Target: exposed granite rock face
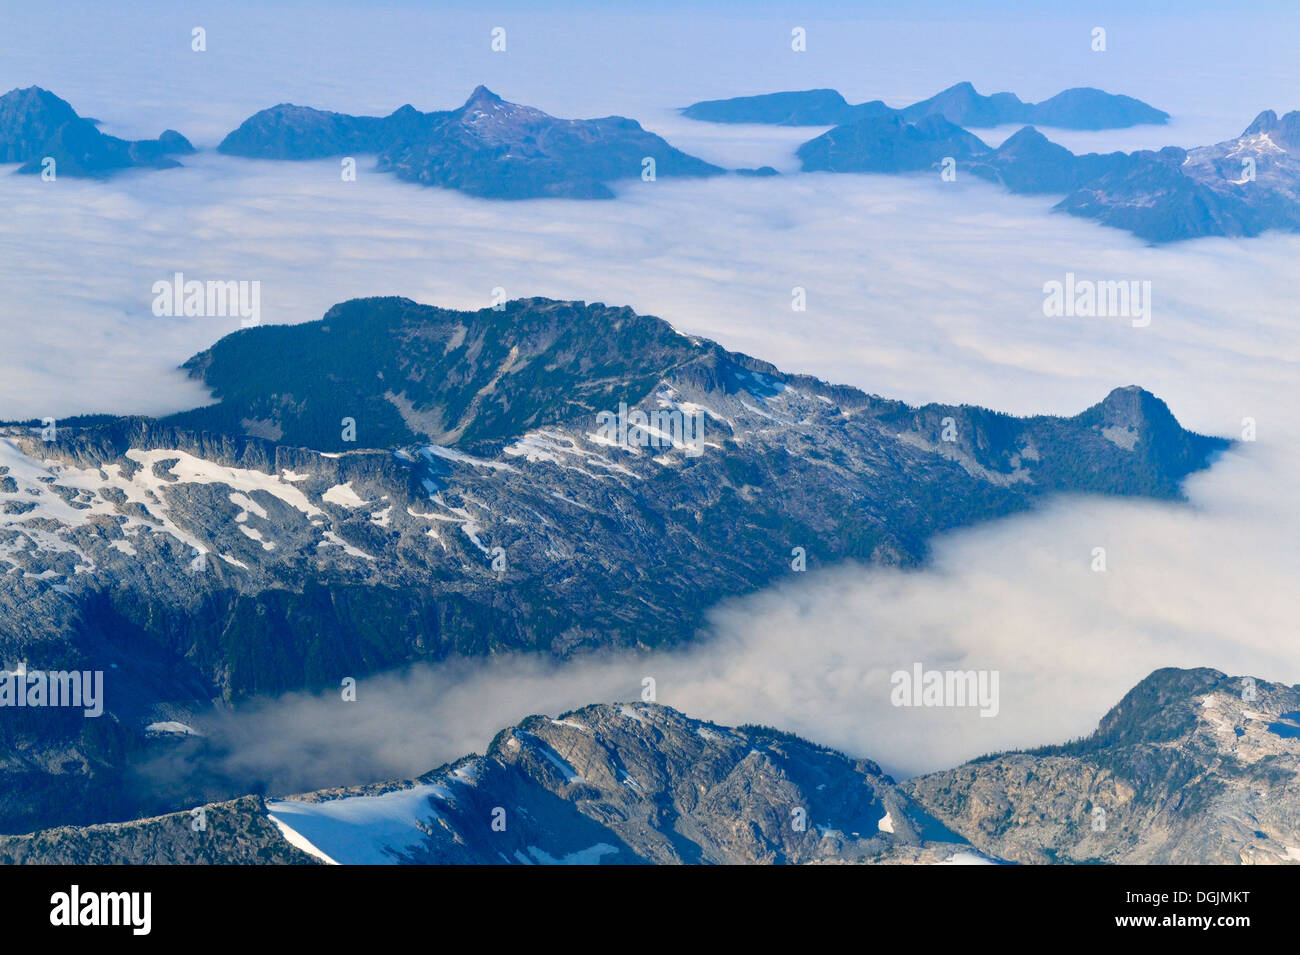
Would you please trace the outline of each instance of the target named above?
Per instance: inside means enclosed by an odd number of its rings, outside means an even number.
[[[306,803],[286,800],[269,803],[271,813],[337,862],[393,860],[404,863],[529,863],[598,861],[603,864],[672,863],[746,864],[940,860],[970,848],[907,801],[873,762],[856,760],[781,732],[757,727],[728,728],[691,719],[665,706],[638,703],[625,705],[592,705],[555,719],[535,716],[499,733],[482,757],[469,757],[420,778],[413,790],[388,788],[311,794]],[[359,847],[353,837],[369,831],[380,789],[389,805],[404,802],[411,822]]]
[[[793,126],[842,125],[894,115],[912,123],[934,115],[956,125],[985,127],[1014,123],[1027,123],[1075,129],[1121,128],[1147,123],[1166,124],[1170,115],[1131,97],[1107,93],[1093,88],[1069,89],[1038,104],[1026,103],[1007,91],[989,96],[980,95],[969,82],[960,83],[927,99],[901,109],[892,109],[879,100],[851,106],[838,91],[827,89],[785,92],[700,102],[682,110],[687,118],[718,123],[755,123]]]
[[[212,702],[321,686],[414,662],[519,649],[564,657],[596,649],[641,649],[690,640],[720,599],[757,590],[790,573],[798,547],[809,569],[849,559],[898,565],[921,562],[933,533],[1025,509],[1053,490],[1178,497],[1180,480],[1227,443],[1184,432],[1162,402],[1137,388],[1120,389],[1078,417],[1020,419],[969,406],[910,406],[779,370],[625,309],[537,299],[510,302],[503,311],[454,312],[393,298],[345,302],[319,323],[238,331],[189,363],[219,393],[219,403],[163,422],[114,418],[63,422],[51,443],[19,426],[0,439],[0,657],[38,669],[103,669],[107,715],[14,721],[0,712],[23,787],[0,799],[0,831],[105,819],[149,795],[109,782],[134,755],[154,745],[142,727],[203,712]],[[270,423],[291,443],[278,445],[246,433]],[[357,442],[340,442],[344,417],[355,419]],[[622,439],[607,420],[623,417]]]
[[[1231,864],[1300,862],[1300,692],[1294,687],[1225,675],[1219,671],[1163,669],[1146,678],[1103,718],[1095,734],[1068,744],[993,756],[906,782],[903,788],[932,813],[983,851],[1016,862]]]
[[[655,704],[595,704],[553,719],[535,715],[499,733],[482,756],[466,756],[416,780],[323,791],[269,801],[248,797],[205,807],[206,831],[196,832],[190,811],[131,822],[0,837],[0,861],[11,863],[296,863],[318,861],[348,864],[933,863],[939,862],[1268,864],[1300,862],[1300,690],[1259,680],[1228,677],[1216,670],[1166,670],[1153,672],[1104,717],[1095,735],[1063,745],[998,755],[898,784],[876,766],[764,726],[722,727]]]
[[[81,828],[63,827],[22,836],[0,836],[0,864],[59,865],[150,865],[218,864],[222,865],[319,864],[319,859],[286,842],[257,797],[250,796],[202,807],[199,815],[188,811],[124,823],[98,825]]]
[[[1228,677],[1218,671],[1165,669],[1151,674],[1106,715],[1092,737],[1032,751],[997,755],[898,784],[876,766],[767,727],[725,727],[692,719],[659,704],[595,704],[553,719],[535,715],[499,733],[483,755],[467,756],[415,780],[322,791],[265,802],[252,796],[206,807],[207,831],[193,832],[191,812],[132,822],[0,838],[0,861],[38,863],[306,862],[431,864],[674,863],[756,864],[973,862],[1167,864],[1276,864],[1300,862],[1300,690],[1259,680]]]
[[[650,645],[690,637],[703,609],[720,597],[756,588],[787,572],[791,549],[803,545],[813,566],[849,558],[915,564],[934,532],[1023,509],[1045,492],[1069,490],[1168,497],[1225,442],[1186,433],[1160,401],[1136,388],[1120,389],[1079,417],[1018,419],[970,406],[908,406],[802,376],[676,333],[659,320],[600,305],[524,299],[502,311],[455,312],[384,298],[346,303],[315,324],[237,332],[190,363],[222,401],[161,423],[127,419],[81,428],[66,422],[52,444],[15,430],[4,444],[14,491],[1,495],[5,584],[29,598],[56,589],[57,603],[97,601],[93,615],[106,630],[126,624],[167,631],[172,651],[216,674],[224,694],[285,690],[327,677],[340,659],[309,678],[308,669],[241,665],[216,644],[244,596],[264,596],[257,616],[276,618],[277,599],[295,616],[312,588],[363,588],[382,604],[386,587],[404,601],[415,588],[441,603],[440,622],[385,641],[377,665],[407,662],[416,642],[434,655],[516,647],[568,654],[581,647]],[[697,447],[656,437],[620,444],[601,434],[600,413],[628,411],[702,421]],[[273,424],[289,444],[275,445],[244,433],[250,421]],[[458,628],[487,619],[498,623],[490,645]],[[345,416],[356,421],[357,443],[340,441]],[[320,621],[313,616],[302,638],[321,640]],[[492,550],[501,546],[507,570],[492,569]],[[5,651],[18,660],[25,646],[11,637]],[[655,597],[627,602],[653,580]],[[572,570],[596,562],[601,580]],[[503,620],[531,616],[529,633]],[[479,607],[459,622],[453,606]]]
[[[102,177],[133,167],[164,169],[181,165],[171,156],[191,153],[195,150],[185,138],[173,130],[167,130],[156,140],[128,141],[99,132],[94,121],[79,117],[69,104],[53,94],[36,86],[12,91],[0,97],[0,162],[18,162],[23,164],[17,171],[26,174],[42,173],[46,157],[55,159],[55,175],[82,177]]]
[[[730,728],[690,719],[664,706],[638,703],[626,705],[592,705],[554,720],[537,715],[499,733],[483,755],[466,757],[414,781],[318,792],[265,804],[255,796],[204,807],[206,830],[195,832],[192,812],[111,825],[48,830],[30,836],[0,837],[0,863],[265,864],[308,862],[434,864],[683,864],[911,863],[979,860],[971,847],[917,808],[877,766],[761,726]]]
[[[256,158],[303,159],[359,153],[378,153],[378,167],[408,181],[454,189],[479,197],[513,199],[548,197],[583,198],[613,198],[609,182],[642,177],[644,159],[653,159],[655,179],[720,175],[724,170],[679,151],[632,120],[620,117],[585,120],[560,120],[532,107],[507,102],[480,85],[460,109],[426,114],[406,105],[388,117],[358,117],[283,104],[256,114],[227,136],[218,149],[225,153]]]

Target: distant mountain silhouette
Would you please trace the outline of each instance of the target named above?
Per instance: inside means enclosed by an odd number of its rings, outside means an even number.
[[[989,147],[976,136],[938,116],[930,116],[916,123],[908,123],[896,115],[866,119],[835,128],[801,146],[797,152],[805,171],[866,172],[896,173],[925,170],[941,162],[944,157],[964,159],[988,153]]]
[[[309,159],[360,153],[378,153],[378,168],[404,180],[455,189],[475,196],[511,199],[546,197],[613,198],[610,182],[641,177],[646,158],[653,160],[655,179],[719,175],[725,170],[679,151],[635,121],[621,117],[586,120],[557,119],[537,109],[508,102],[480,85],[459,110],[423,113],[408,105],[385,117],[353,116],[286,104],[258,112],[225,138],[218,148],[223,153],[254,158]]]
[[[195,152],[192,146],[181,134],[169,129],[156,140],[130,141],[107,135],[98,130],[96,121],[80,117],[68,103],[49,91],[33,86],[13,90],[0,97],[0,163],[23,163],[18,172],[28,174],[42,172],[46,157],[54,158],[56,175],[80,177],[102,177],[132,167],[163,169],[181,165],[172,156]]]
[[[955,161],[958,169],[1002,185],[1015,193],[1062,195],[1055,209],[1115,226],[1155,243],[1207,236],[1253,236],[1269,229],[1300,230],[1300,110],[1280,117],[1266,110],[1236,139],[1190,150],[1171,146],[1160,150],[1077,155],[1053,142],[1032,126],[1024,127],[995,148],[933,112],[912,123],[897,115],[864,119],[836,127],[802,145],[797,151],[803,170],[861,173],[905,173],[939,169],[947,158]]]
[[[913,105],[897,110],[878,100],[851,106],[837,90],[825,89],[776,93],[700,102],[682,110],[688,118],[719,123],[753,123],[783,125],[844,125],[865,119],[897,116],[912,123],[934,115],[961,126],[988,127],[1012,123],[1025,123],[1075,129],[1104,129],[1167,123],[1170,115],[1136,99],[1091,88],[1075,88],[1064,91],[1040,103],[1024,103],[1013,93],[1003,92],[987,96],[979,94],[970,82],[962,82]]]

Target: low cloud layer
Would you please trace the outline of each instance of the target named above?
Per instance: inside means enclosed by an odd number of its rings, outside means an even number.
[[[661,699],[700,717],[781,725],[911,774],[1002,747],[1047,742],[1086,732],[1132,683],[1159,665],[1209,665],[1290,681],[1294,592],[1300,379],[1289,280],[1300,237],[1204,241],[1157,249],[978,182],[823,175],[775,180],[632,184],[615,203],[484,203],[371,175],[344,185],[329,162],[292,165],[200,157],[184,172],[125,178],[109,185],[59,182],[55,200],[38,203],[39,181],[0,176],[0,188],[31,193],[0,226],[8,267],[24,273],[0,315],[7,340],[22,344],[1,354],[6,415],[38,415],[90,410],[160,411],[195,403],[198,389],[168,369],[216,337],[215,320],[154,318],[149,309],[152,283],[178,269],[195,278],[260,279],[264,321],[309,320],[347,296],[396,293],[462,308],[485,304],[491,289],[630,304],[760,357],[905,400],[965,401],[1022,413],[1077,413],[1116,386],[1139,382],[1167,400],[1185,425],[1232,437],[1253,416],[1260,436],[1193,481],[1190,507],[1076,500],[940,543],[932,569],[905,576],[851,568],[825,572],[717,610],[716,636],[703,650],[661,660],[577,666],[558,674],[531,662],[503,661],[396,683],[372,716],[294,703],[234,726],[235,760],[286,789],[417,772],[486,743],[497,729],[527,713],[638,695],[641,675],[657,675]],[[961,711],[896,710],[888,705],[888,673],[912,664],[1000,670],[1003,705],[996,720]],[[1092,278],[1152,281],[1153,319],[1146,329],[1123,319],[1045,319],[1041,286],[1070,272]],[[1107,547],[1110,569],[1102,576],[1088,570],[1092,547]],[[791,287],[807,288],[808,311],[791,311]],[[76,255],[59,249],[77,234]]]
[[[1155,250],[1120,232],[1049,212],[1050,199],[1017,197],[975,180],[818,174],[774,179],[627,183],[617,201],[486,202],[364,171],[357,182],[342,182],[336,162],[256,162],[209,155],[192,156],[188,169],[127,175],[106,184],[0,175],[0,263],[10,293],[0,303],[0,334],[10,346],[0,353],[0,416],[66,415],[91,411],[159,413],[194,406],[207,396],[174,370],[186,358],[239,327],[238,318],[162,318],[152,315],[153,284],[181,271],[190,279],[260,281],[263,323],[316,320],[334,303],[357,296],[397,294],[452,307],[483,307],[498,286],[510,297],[538,295],[625,304],[784,367],[911,401],[966,401],[1020,413],[1076,413],[1118,385],[1140,383],[1166,398],[1183,421],[1218,433],[1234,430],[1250,407],[1213,398],[1186,369],[1221,375],[1243,354],[1261,358],[1252,374],[1274,374],[1276,361],[1295,355],[1279,305],[1291,295],[1286,278],[1300,239],[1273,235],[1248,242],[1209,239]],[[1082,278],[1151,280],[1154,312],[1150,329],[1134,329],[1123,319],[1044,319],[1042,287],[1072,271]],[[807,312],[791,310],[793,288],[806,288]]]
[[[638,658],[606,657],[565,664],[514,656],[428,667],[363,679],[355,703],[344,703],[338,693],[297,694],[225,717],[208,729],[228,755],[216,763],[227,776],[283,793],[351,782],[417,775],[468,752],[481,752],[496,731],[531,713],[554,714],[592,702],[640,699],[644,677],[654,678],[658,700],[696,716],[730,724],[753,722],[774,725],[876,761],[898,777],[933,771],[991,751],[1057,742],[1092,732],[1099,717],[1142,677],[1163,666],[1210,666],[1232,673],[1300,683],[1300,664],[1291,639],[1300,513],[1259,507],[1260,495],[1293,477],[1294,456],[1265,453],[1227,453],[1212,472],[1193,479],[1191,504],[1157,504],[1084,498],[1060,499],[1041,511],[940,538],[929,568],[904,572],[849,565],[795,576],[770,590],[717,607],[709,640],[696,647]],[[890,704],[890,675],[916,663],[928,669],[995,670],[999,673],[999,713],[986,719],[976,709],[904,708]],[[1107,571],[1092,571],[1093,547],[1106,547]]]
[[[1293,488],[1300,473],[1300,351],[1289,278],[1300,238],[1282,235],[1147,248],[1124,234],[1046,211],[1047,203],[967,180],[820,175],[764,180],[629,184],[617,202],[486,203],[369,175],[345,185],[330,162],[282,165],[197,156],[188,170],[99,184],[59,183],[55,201],[40,201],[39,181],[0,176],[0,190],[29,190],[0,228],[7,266],[24,275],[0,309],[0,327],[20,348],[3,352],[4,414],[66,414],[79,410],[162,411],[195,403],[198,389],[168,369],[221,334],[211,320],[153,318],[151,284],[181,268],[189,277],[261,280],[264,321],[307,321],[348,296],[391,293],[463,308],[485,304],[491,289],[628,304],[762,358],[910,402],[959,400],[1020,413],[1077,413],[1116,386],[1139,383],[1163,397],[1186,426],[1234,438],[1251,416],[1259,434],[1191,482],[1189,506],[1076,499],[937,543],[933,567],[906,575],[849,567],[822,572],[716,610],[714,636],[702,649],[659,659],[582,664],[556,671],[535,661],[501,660],[362,684],[375,709],[295,698],[219,730],[234,749],[225,769],[240,779],[268,779],[276,792],[415,773],[486,744],[496,730],[528,713],[638,696],[643,675],[658,679],[659,699],[700,717],[781,725],[907,774],[945,766],[992,749],[1049,742],[1086,732],[1132,683],[1160,665],[1209,665],[1277,680],[1297,680],[1291,649],[1299,521]],[[1002,706],[995,720],[966,711],[899,710],[888,705],[889,673],[912,665],[1000,670]],[[1152,282],[1152,324],[1137,329],[1125,318],[1044,318],[1042,285],[1066,275]],[[1109,571],[1089,571],[1094,546],[1107,547]],[[791,287],[807,288],[808,311],[791,311]]]
[[[1050,742],[1087,732],[1130,685],[1160,665],[1203,665],[1288,682],[1300,680],[1294,633],[1300,530],[1300,341],[1293,283],[1300,236],[1216,239],[1156,248],[1092,223],[1050,213],[1050,197],[1017,197],[958,172],[958,178],[820,175],[625,184],[616,202],[486,202],[397,182],[361,161],[358,181],[342,183],[337,162],[255,163],[204,153],[186,159],[186,169],[125,175],[103,184],[0,175],[0,382],[0,417],[179,410],[206,399],[174,366],[238,326],[234,320],[154,318],[151,285],[168,277],[261,281],[263,322],[306,322],[347,297],[398,294],[456,308],[488,305],[492,290],[625,304],[779,365],[910,401],[968,402],[1019,413],[1077,413],[1119,385],[1141,384],[1166,400],[1185,426],[1234,438],[1252,417],[1259,435],[1189,482],[1188,505],[1060,498],[1038,512],[938,540],[931,567],[908,574],[849,566],[820,571],[714,610],[711,639],[690,651],[562,666],[519,657],[467,662],[362,680],[358,703],[302,695],[247,709],[206,727],[227,754],[217,768],[237,780],[264,780],[278,793],[420,772],[474,749],[522,715],[639,696],[643,676],[656,678],[659,699],[702,718],[770,723],[877,760],[899,775],[939,768],[993,749]],[[794,167],[791,150],[804,136],[789,130],[701,126],[672,115],[665,106],[776,88],[837,86],[850,98],[910,102],[962,78],[1037,100],[1075,84],[1134,94],[1176,114],[1171,128],[1052,135],[1075,150],[1201,143],[1237,134],[1261,108],[1293,109],[1294,59],[1269,51],[1295,33],[1256,22],[1185,24],[1175,44],[1163,24],[1113,20],[1108,60],[1063,51],[1092,24],[1056,24],[1047,40],[1026,25],[876,23],[809,34],[829,50],[798,61],[749,55],[758,26],[659,24],[682,44],[645,42],[646,31],[607,29],[608,46],[585,44],[551,25],[545,45],[517,32],[519,58],[434,57],[436,90],[393,91],[405,55],[429,61],[424,34],[393,13],[330,41],[320,24],[268,16],[238,49],[196,60],[183,45],[191,18],[171,13],[140,26],[156,39],[178,30],[174,70],[124,57],[104,84],[103,51],[39,49],[14,26],[3,87],[41,82],[123,135],[152,135],[171,124],[209,145],[252,110],[286,99],[352,111],[388,111],[408,98],[423,109],[456,105],[477,81],[561,115],[633,114],[686,150],[731,165]],[[889,673],[913,665],[1000,671],[1000,714],[890,706]],[[1152,324],[1137,330],[1125,319],[1045,319],[1042,286],[1070,272],[1087,279],[1151,281]],[[375,66],[364,61],[394,30],[411,41]],[[645,63],[633,49],[690,51],[681,61]],[[315,69],[328,45],[342,46],[338,70]],[[792,288],[806,289],[808,311],[791,311]],[[1097,546],[1107,548],[1107,572],[1089,569]],[[222,81],[235,98],[206,97]]]

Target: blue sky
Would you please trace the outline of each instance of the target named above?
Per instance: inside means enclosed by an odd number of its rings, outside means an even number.
[[[1229,15],[1208,4],[1051,5],[1050,16],[1033,12],[1039,4],[805,5],[782,14],[783,6],[722,4],[584,5],[272,4],[52,4],[34,17],[29,4],[0,4],[0,88],[41,84],[128,135],[154,135],[167,125],[211,144],[253,110],[284,100],[351,111],[387,112],[408,101],[424,109],[457,106],[477,82],[560,115],[587,116],[619,113],[641,119],[700,98],[819,86],[839,87],[852,100],[882,98],[894,105],[909,102],[965,79],[986,92],[1011,89],[1027,99],[1040,99],[1071,86],[1097,86],[1144,98],[1190,123],[1185,135],[1232,135],[1267,104],[1282,110],[1300,104],[1294,71],[1297,11],[1273,4],[1235,6]],[[488,32],[497,24],[508,27],[508,53],[491,53]],[[808,29],[808,51],[797,55],[788,48],[792,24]],[[190,30],[199,25],[208,31],[208,53],[190,51]],[[1108,52],[1091,52],[1091,29],[1107,28]]]

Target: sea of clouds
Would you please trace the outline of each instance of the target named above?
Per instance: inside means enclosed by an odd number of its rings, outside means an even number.
[[[712,637],[694,650],[564,665],[515,658],[467,662],[363,679],[357,704],[304,694],[256,706],[206,728],[229,749],[225,770],[283,791],[419,772],[486,744],[497,729],[527,714],[640,695],[642,677],[654,676],[660,700],[701,718],[780,725],[908,775],[991,751],[1082,735],[1135,682],[1159,666],[1205,666],[1287,682],[1300,681],[1293,638],[1300,553],[1300,347],[1293,278],[1300,236],[1208,240],[1151,248],[1124,233],[1050,212],[1051,198],[1014,196],[970,178],[815,175],[623,184],[615,202],[490,202],[400,183],[361,164],[357,182],[342,182],[337,161],[283,163],[236,160],[205,150],[168,173],[132,173],[103,183],[0,175],[0,417],[63,416],[89,411],[164,413],[208,400],[175,366],[239,325],[237,320],[154,317],[151,284],[182,270],[188,278],[261,281],[263,322],[306,322],[351,296],[398,294],[441,306],[484,307],[493,290],[627,305],[781,366],[912,402],[968,402],[1017,413],[1078,413],[1117,386],[1140,384],[1164,399],[1186,427],[1235,438],[1253,417],[1259,433],[1188,482],[1186,504],[1060,498],[1037,512],[938,539],[929,568],[907,573],[848,566],[796,576],[772,590],[713,608]],[[0,32],[16,42],[0,68],[0,87],[43,84],[122,135],[151,136],[172,125],[208,148],[253,110],[285,100],[357,112],[387,112],[408,100],[425,109],[456,106],[477,82],[560,115],[632,114],[682,148],[726,165],[795,168],[793,148],[818,131],[692,124],[668,109],[704,98],[818,85],[901,106],[962,79],[1038,100],[1071,85],[1094,85],[1140,97],[1177,115],[1170,127],[1049,135],[1077,150],[1192,145],[1236,135],[1260,109],[1300,107],[1294,58],[1279,55],[1293,23],[1127,20],[1114,13],[1106,55],[1087,51],[1088,20],[813,20],[803,60],[788,51],[788,19],[693,18],[687,11],[560,20],[510,10],[511,52],[493,57],[486,44],[496,13],[431,14],[407,6],[307,17],[288,5],[210,21],[207,59],[188,50],[192,14],[179,7],[99,23],[92,8],[64,46],[10,10],[0,10]],[[999,670],[1000,715],[890,706],[889,673],[913,665]],[[1043,317],[1043,285],[1065,277],[1151,281],[1153,321]],[[807,312],[791,311],[793,287],[807,289]],[[1107,548],[1107,572],[1090,570],[1096,546]],[[109,55],[96,38],[131,35]]]

